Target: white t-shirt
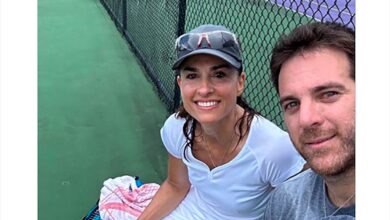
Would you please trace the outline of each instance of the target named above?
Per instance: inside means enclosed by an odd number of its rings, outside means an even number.
[[[188,194],[175,210],[170,213],[165,219],[183,219],[187,220],[194,219],[222,219],[226,220],[233,219],[261,219],[268,201],[269,195],[273,188],[301,170],[305,162],[295,149],[290,140],[287,133],[266,119],[259,116],[254,116],[246,142],[239,153],[232,160],[227,163],[217,167],[210,171],[209,167],[203,162],[195,158],[192,153],[190,148],[186,148],[186,160],[184,157],[184,146],[186,141],[183,131],[184,119],[178,118],[173,114],[166,121],[161,131],[162,140],[168,152],[173,156],[182,160],[188,169],[189,179],[192,185]]]

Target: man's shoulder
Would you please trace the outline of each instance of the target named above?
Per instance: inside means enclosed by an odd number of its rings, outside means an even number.
[[[303,219],[302,216],[305,215],[305,211],[311,204],[311,199],[313,199],[313,193],[319,193],[318,189],[319,185],[322,180],[320,176],[309,169],[288,180],[280,185],[274,190],[272,194],[265,213],[265,219]]]
[[[308,189],[311,189],[315,184],[316,186],[316,181],[321,177],[310,169],[307,170],[291,178],[283,183],[275,189],[274,196],[279,197],[290,197],[296,199],[298,199],[302,196],[299,196],[311,191]]]

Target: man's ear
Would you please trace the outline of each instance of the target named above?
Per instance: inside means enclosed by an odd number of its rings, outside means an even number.
[[[246,73],[244,72],[242,72],[239,77],[238,80],[237,95],[238,96],[242,95],[242,94],[244,91],[245,87]]]

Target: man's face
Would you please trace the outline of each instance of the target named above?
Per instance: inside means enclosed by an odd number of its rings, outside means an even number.
[[[285,121],[292,141],[299,152],[306,160],[313,170],[321,175],[326,175],[330,176],[340,174],[354,166],[355,162],[355,82],[350,77],[350,65],[346,55],[338,50],[325,48],[299,54],[290,59],[282,66],[279,78],[279,93]]]

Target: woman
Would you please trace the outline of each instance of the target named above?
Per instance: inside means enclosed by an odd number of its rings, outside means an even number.
[[[176,41],[176,50],[178,58],[174,64],[173,68],[177,74],[177,82],[180,88],[182,100],[182,105],[178,112],[169,117],[161,130],[162,140],[169,154],[168,169],[168,176],[159,189],[152,201],[138,219],[215,219],[261,219],[270,192],[273,188],[301,170],[305,162],[294,149],[287,134],[272,123],[262,117],[246,104],[242,97],[245,86],[246,75],[243,71],[240,47],[236,36],[223,26],[209,25],[202,25],[179,37]]]

